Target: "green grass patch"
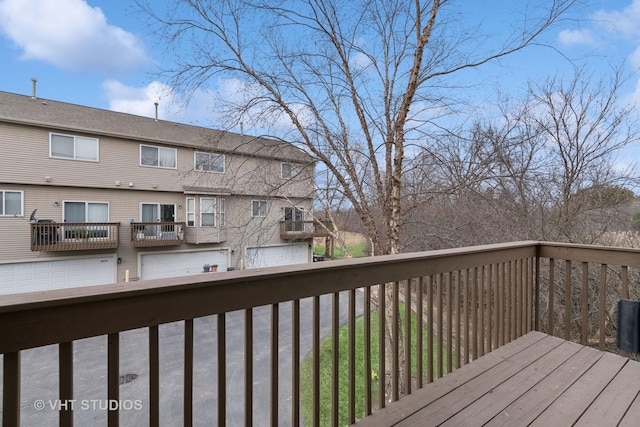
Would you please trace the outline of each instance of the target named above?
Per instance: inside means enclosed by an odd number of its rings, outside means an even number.
[[[372,372],[364,372],[364,320],[362,316],[356,319],[356,354],[355,367],[356,389],[356,418],[361,419],[364,415],[364,376],[369,375],[372,379],[372,401],[375,407],[378,397],[379,389],[384,376],[378,372],[379,361],[378,346],[379,338],[378,331],[379,319],[377,311],[372,311],[371,316],[371,364]],[[320,426],[331,426],[332,384],[332,365],[333,355],[332,334],[320,341]],[[338,426],[348,425],[348,325],[339,328],[339,365],[338,369],[339,381],[339,419]],[[300,376],[302,413],[304,425],[312,425],[313,415],[313,358],[310,353],[302,363]],[[417,316],[412,312],[411,325],[411,342],[412,348],[411,355],[412,375],[415,376],[417,372],[416,353],[417,323]],[[424,353],[423,358],[424,373],[426,374],[427,360],[427,331],[422,327]],[[404,304],[400,303],[401,325],[404,325]],[[434,378],[436,374],[436,344],[434,339]],[[442,357],[446,362],[446,353]]]
[[[367,256],[367,246],[366,241],[358,244],[347,246],[347,249],[353,257],[362,257]],[[343,250],[336,246],[334,249],[334,255],[335,259],[341,259],[345,258],[345,254]],[[315,246],[313,249],[313,253],[316,255],[325,255],[325,246]]]

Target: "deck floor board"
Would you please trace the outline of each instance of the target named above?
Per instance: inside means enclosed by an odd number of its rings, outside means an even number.
[[[548,427],[552,425],[637,425],[640,414],[640,363],[621,356],[586,347],[538,332],[531,332],[431,383],[411,395],[389,404],[385,408],[358,422],[357,426],[422,426],[459,425],[523,426],[530,425]]]

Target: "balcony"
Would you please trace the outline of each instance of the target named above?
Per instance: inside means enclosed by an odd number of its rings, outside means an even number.
[[[132,247],[180,246],[184,241],[184,234],[185,222],[132,222],[130,224]]]
[[[61,425],[192,425],[194,419],[209,425],[301,425],[301,361],[308,353],[311,361],[311,418],[304,423],[308,426],[328,424],[405,425],[572,425],[577,422],[599,425],[636,425],[640,409],[640,363],[604,350],[615,350],[616,304],[619,298],[638,297],[637,279],[640,268],[640,250],[540,242],[521,242],[428,252],[201,275],[7,296],[0,301],[0,352],[2,356],[2,425]],[[349,367],[343,380],[338,374],[336,354],[327,361],[333,373],[330,380],[320,378],[320,338],[338,330],[342,324],[347,324]],[[378,323],[379,332],[404,333],[403,347],[396,338],[389,347],[383,339],[371,346],[373,300],[393,313],[393,324]],[[112,410],[78,407],[83,402],[128,402],[138,410],[117,403]],[[406,320],[412,310],[423,333],[412,334],[410,322],[401,322],[401,300]],[[330,384],[330,407],[321,411],[321,382]],[[391,392],[386,396],[378,378],[368,372],[387,373]],[[390,362],[371,362],[374,351],[391,353]],[[356,356],[363,358],[365,374],[356,372]],[[408,361],[402,370],[399,355],[403,348]],[[337,395],[342,381],[348,385],[346,395]],[[337,410],[338,399],[346,402],[345,414]],[[356,332],[356,318],[361,316],[362,332]],[[357,338],[363,338],[361,347],[355,347]]]
[[[316,237],[325,237],[329,235],[327,228],[331,226],[330,222],[313,220],[309,221],[296,221],[286,220],[280,222],[280,238],[283,240],[304,240]]]
[[[118,248],[119,243],[119,229],[120,223],[58,223],[51,221],[41,220],[36,223],[31,223],[31,251],[69,251]]]

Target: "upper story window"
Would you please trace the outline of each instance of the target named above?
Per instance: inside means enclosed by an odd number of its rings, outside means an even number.
[[[290,179],[296,177],[301,171],[301,165],[297,164],[287,163],[281,163],[281,177],[284,179]]]
[[[200,171],[220,173],[225,173],[225,156],[221,154],[201,152],[195,152],[194,158],[195,168],[196,171]]]
[[[174,169],[177,167],[177,150],[173,148],[158,147],[156,146],[140,145],[140,165],[145,166]]]
[[[252,200],[252,207],[251,216],[254,217],[266,217],[267,215],[267,204],[266,200]]]
[[[0,216],[23,216],[23,191],[18,191],[0,190]]]
[[[74,136],[50,133],[50,157],[55,158],[73,159],[76,160],[93,161],[97,162],[99,159],[99,143],[97,138],[93,138]]]

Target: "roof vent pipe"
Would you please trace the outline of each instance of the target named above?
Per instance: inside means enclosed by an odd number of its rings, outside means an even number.
[[[155,120],[157,123],[158,119],[158,107],[159,103],[158,102],[154,102],[155,108]]]
[[[32,84],[32,99],[36,99],[36,92],[37,78],[33,77],[31,78]]]

